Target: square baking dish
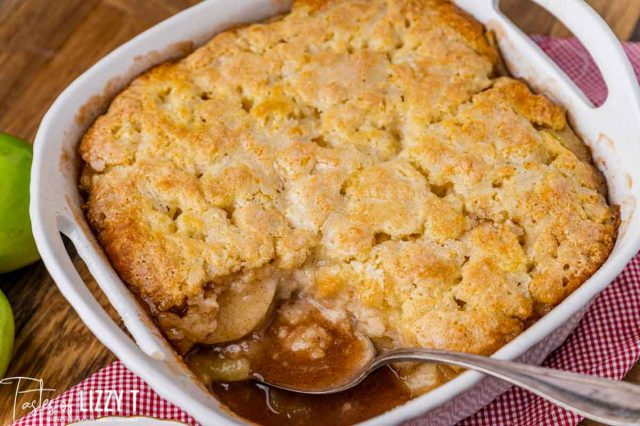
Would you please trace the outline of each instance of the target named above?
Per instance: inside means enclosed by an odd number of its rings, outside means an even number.
[[[111,53],[74,81],[57,99],[44,117],[36,136],[31,181],[31,217],[36,243],[45,264],[61,291],[93,333],[132,371],[143,379],[161,396],[179,406],[204,425],[244,424],[242,420],[219,403],[196,379],[160,334],[155,325],[110,265],[84,218],[78,184],[78,143],[83,133],[114,96],[141,72],[165,60],[182,56],[229,26],[257,21],[286,11],[289,3],[281,0],[208,0],[182,12],[146,31]],[[614,279],[640,248],[640,211],[637,206],[640,195],[640,94],[635,75],[617,39],[600,17],[582,0],[533,0],[557,17],[579,38],[594,58],[608,87],[608,96],[603,105],[595,108],[577,88],[537,46],[499,11],[498,0],[456,0],[458,5],[495,32],[504,59],[512,74],[527,81],[534,89],[547,95],[567,109],[573,127],[592,150],[595,163],[607,179],[610,202],[620,206],[621,222],[617,242],[609,258],[596,273],[556,308],[494,354],[494,358],[539,363],[569,335],[594,297]],[[363,423],[369,425],[396,424],[425,414],[425,424],[451,424],[473,413],[505,391],[510,386],[476,372],[468,371],[434,390],[388,412]],[[121,330],[95,299],[78,274],[64,246],[61,233],[68,237],[121,318],[129,333]]]

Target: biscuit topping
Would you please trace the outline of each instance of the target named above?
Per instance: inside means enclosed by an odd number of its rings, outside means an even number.
[[[592,164],[589,151],[567,124],[563,109],[517,80],[499,75],[498,54],[491,37],[477,22],[445,0],[297,0],[287,16],[221,33],[186,58],[156,67],[133,81],[86,133],[79,148],[85,163],[81,183],[88,196],[86,215],[119,275],[149,303],[167,337],[185,354],[195,344],[217,344],[242,338],[267,323],[274,306],[293,297],[311,301],[353,321],[356,331],[372,339],[378,348],[424,346],[488,354],[518,335],[526,325],[570,294],[605,261],[614,244],[618,211],[607,204],[605,181]],[[276,331],[289,351],[313,362],[326,358],[330,334],[319,324],[290,324]],[[421,371],[435,385],[445,374]]]

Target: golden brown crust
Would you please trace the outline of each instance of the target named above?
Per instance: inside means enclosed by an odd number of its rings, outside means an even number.
[[[279,298],[297,290],[334,309],[347,309],[357,318],[359,328],[382,346],[422,345],[489,354],[522,331],[529,318],[564,299],[605,261],[614,244],[618,212],[606,204],[604,180],[591,163],[588,151],[567,125],[564,110],[542,95],[533,95],[525,84],[506,77],[494,78],[500,57],[480,24],[445,0],[307,0],[295,2],[292,12],[284,18],[224,32],[183,60],[158,66],[134,81],[85,135],[79,148],[85,163],[82,185],[88,194],[87,216],[120,276],[162,311],[185,306],[210,316],[209,323],[191,336],[190,343],[208,340],[216,326],[217,294],[235,280],[257,275],[279,277]],[[192,318],[167,314],[164,321],[179,341]]]

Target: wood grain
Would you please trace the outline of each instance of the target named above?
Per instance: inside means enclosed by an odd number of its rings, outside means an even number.
[[[536,5],[529,0],[500,0],[501,10],[508,16],[522,29],[529,34],[542,34],[559,37],[567,37],[573,35],[566,27],[541,7]],[[586,0],[606,21],[620,39],[626,40],[630,39],[640,16],[640,1],[636,0]]]
[[[54,99],[70,82],[107,53],[147,28],[197,2],[197,0],[79,0],[0,0],[0,121],[0,130],[31,141],[42,117]],[[116,358],[91,334],[57,289],[42,263],[38,263],[18,271],[0,276],[0,285],[14,308],[16,319],[16,350],[7,375],[43,378],[45,386],[57,389],[52,396],[76,384]],[[501,0],[503,10],[528,33],[566,36],[569,32],[548,14],[526,0]],[[640,15],[640,0],[588,0],[607,21],[621,39],[639,38],[638,19]],[[0,426],[11,422],[13,392],[0,386]],[[75,256],[77,268],[102,305],[108,307],[105,297],[101,294],[82,263]],[[635,366],[626,379],[640,384],[640,366]]]

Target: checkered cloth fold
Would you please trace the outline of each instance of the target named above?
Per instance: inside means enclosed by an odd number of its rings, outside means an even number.
[[[640,253],[629,264],[619,277],[597,297],[575,330],[561,347],[552,353],[544,362],[544,366],[620,380],[640,357]],[[14,426],[56,426],[83,419],[116,414],[112,412],[89,410],[90,402],[88,398],[98,390],[117,392],[112,399],[120,399],[117,414],[124,416],[149,416],[161,419],[172,419],[196,426],[196,421],[179,408],[161,398],[144,382],[124,367],[121,362],[115,362],[52,400],[47,407],[37,409],[15,422]],[[459,423],[464,426],[499,425],[576,425],[582,418],[519,388],[513,387],[480,411]],[[575,82],[596,105],[601,104],[606,98],[606,87],[589,54],[576,39],[555,39],[544,37],[534,37],[535,41]],[[638,75],[640,75],[640,44],[626,43],[625,49]],[[425,423],[416,418],[411,424]]]

